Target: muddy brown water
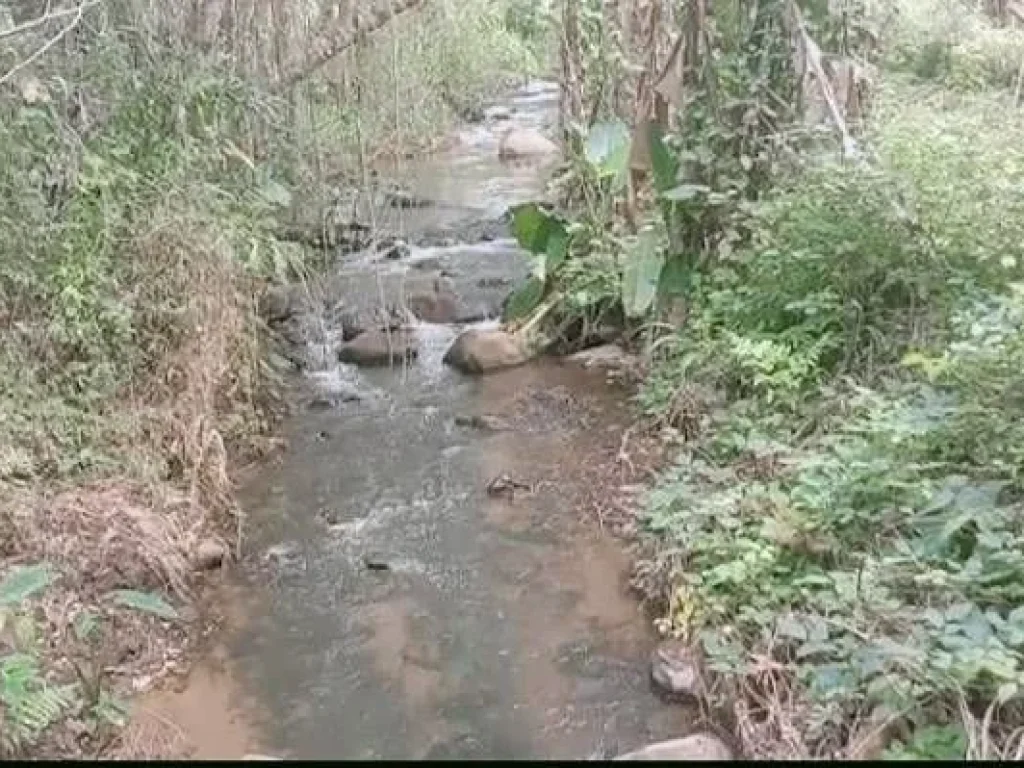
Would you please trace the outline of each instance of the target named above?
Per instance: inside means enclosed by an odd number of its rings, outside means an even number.
[[[577,506],[595,447],[613,441],[629,419],[622,393],[609,386],[602,375],[568,363],[546,361],[482,378],[465,378],[440,362],[459,327],[421,325],[419,359],[406,367],[372,370],[329,363],[305,375],[299,389],[357,392],[358,400],[344,398],[333,408],[303,411],[285,426],[290,448],[279,463],[266,467],[243,491],[248,516],[243,567],[247,609],[214,660],[201,665],[184,691],[149,702],[186,732],[196,757],[239,757],[248,750],[301,759],[500,759],[605,757],[685,732],[685,711],[665,704],[650,690],[648,658],[655,639],[625,584],[628,564],[621,546],[585,517]],[[556,91],[541,83],[511,97],[512,119],[471,127],[452,151],[409,167],[407,178],[415,193],[439,204],[412,212],[403,224],[410,232],[439,225],[458,231],[459,217],[500,216],[510,203],[538,196],[543,178],[536,168],[510,168],[496,162],[497,137],[510,123],[548,128],[554,114]],[[463,296],[486,275],[517,279],[527,267],[523,254],[500,242],[414,249],[404,264],[382,263],[379,257],[350,260],[340,272],[363,277],[337,283],[362,288],[348,300],[366,300],[367,275],[415,270],[416,259],[446,259]],[[463,415],[499,416],[506,429],[489,430],[463,425]],[[525,485],[510,496],[488,493],[490,481],[503,475]]]

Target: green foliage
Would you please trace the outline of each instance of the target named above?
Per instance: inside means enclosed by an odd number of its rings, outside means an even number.
[[[13,654],[0,658],[0,702],[4,707],[1,721],[4,725],[0,745],[4,753],[14,754],[37,738],[47,728],[59,719],[72,702],[72,691],[70,687],[50,686],[42,678],[37,659],[30,654]]]
[[[596,217],[571,222],[561,215],[535,203],[524,203],[512,209],[512,229],[517,241],[533,257],[533,268],[528,282],[513,294],[506,305],[504,315],[506,320],[522,320],[539,307],[546,297],[556,295],[560,298],[556,322],[564,327],[579,321],[597,323],[619,304],[619,265],[620,241],[601,227]],[[618,150],[602,138],[595,146],[602,145],[596,152],[607,158],[615,157]],[[600,195],[606,179],[593,188]],[[597,166],[589,166],[597,178]],[[614,169],[604,176],[615,177]]]
[[[551,4],[549,0],[510,0],[505,4],[504,17],[504,27],[526,42],[539,54],[548,43],[551,31],[550,17],[551,11]]]
[[[1024,34],[1012,24],[1001,24],[986,13],[982,3],[941,0],[895,0],[885,14],[875,12],[874,26],[885,31],[889,41],[885,58],[890,70],[907,72],[919,80],[933,82],[960,93],[1015,87],[1024,46]]]
[[[726,405],[707,415],[706,428],[647,498],[647,525],[687,566],[670,577],[688,608],[671,610],[679,633],[699,638],[714,671],[730,681],[754,680],[763,668],[759,654],[769,654],[801,692],[801,736],[811,754],[842,754],[848,724],[880,705],[907,714],[915,726],[911,741],[891,747],[890,758],[962,757],[967,749],[958,706],[961,699],[976,713],[995,701],[1004,707],[1005,728],[991,734],[997,743],[1020,724],[1017,698],[1024,680],[1024,539],[1021,472],[1024,440],[1024,297],[1017,283],[1024,218],[1015,214],[1024,166],[1019,161],[1019,115],[984,99],[944,112],[890,82],[872,136],[879,162],[873,168],[818,165],[781,184],[742,214],[751,238],[696,282],[688,327],[657,347],[661,362],[641,394],[641,405],[667,423],[682,391],[695,381],[720,393]]]
[[[327,169],[341,165],[343,171],[356,177],[364,158],[377,152],[413,148],[434,143],[455,120],[477,112],[499,89],[542,71],[546,18],[531,0],[508,2],[504,0],[436,0],[413,14],[395,20],[374,36],[374,45],[362,46],[344,58],[345,84],[310,83],[307,90],[311,123],[309,134],[299,137],[302,156],[308,161],[315,157]]]
[[[44,563],[12,569],[0,583],[0,726],[0,755],[20,756],[37,741],[44,732],[84,702],[92,719],[121,728],[127,721],[127,706],[99,685],[92,694],[83,689],[81,682],[58,684],[46,673],[47,647],[53,639],[44,640],[42,622],[32,600],[44,597],[44,592],[54,581],[53,571]],[[112,604],[168,620],[179,619],[178,613],[158,594],[129,590],[118,590],[111,594]],[[96,612],[86,609],[79,613],[71,630],[82,647],[94,650],[101,646],[103,628],[101,618]]]
[[[929,726],[915,732],[913,740],[910,744],[904,745],[898,742],[887,749],[883,759],[891,760],[965,760],[968,743],[963,728],[959,726]]]
[[[43,590],[50,585],[54,579],[51,569],[45,564],[39,564],[32,566],[23,566],[15,568],[0,582],[0,608],[18,605],[31,596]]]
[[[624,122],[610,114],[618,96],[615,84],[627,77],[630,66],[618,58],[619,42],[600,3],[585,3],[573,8],[578,13],[580,66],[587,75],[581,99],[596,120],[589,125],[570,125],[569,160],[560,182],[572,213],[573,255],[560,273],[547,273],[548,292],[560,295],[562,304],[554,319],[572,313],[573,296],[585,295],[609,314],[640,322],[684,300],[703,272],[749,237],[744,223],[750,202],[761,196],[778,173],[779,158],[787,142],[779,136],[779,127],[793,119],[793,110],[780,112],[778,105],[788,103],[795,90],[788,36],[783,32],[784,2],[756,3],[756,14],[741,2],[725,0],[714,5],[715,23],[700,32],[709,46],[687,86],[686,104],[673,117],[668,132],[656,124],[647,126],[648,135],[633,137]],[[647,144],[657,208],[655,216],[638,223],[639,235],[620,225],[616,204],[626,193],[633,138]],[[696,21],[688,18],[680,22],[684,28]],[[605,291],[595,296],[595,283]]]

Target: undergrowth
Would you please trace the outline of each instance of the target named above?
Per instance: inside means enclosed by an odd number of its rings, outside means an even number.
[[[869,738],[868,722],[886,732],[889,757],[1019,757],[1024,653],[1021,450],[1024,295],[1019,282],[1024,226],[1017,189],[1024,180],[1019,114],[1000,93],[974,96],[949,109],[932,91],[889,78],[876,107],[874,128],[865,139],[878,156],[869,166],[818,166],[777,187],[750,213],[751,243],[701,277],[685,329],[659,348],[660,362],[639,397],[645,410],[669,431],[686,437],[678,460],[648,496],[646,525],[663,552],[638,570],[638,582],[664,601],[665,630],[697,642],[752,756],[849,757]]]
[[[992,20],[996,4],[955,0],[844,0],[840,2],[714,0],[690,4],[630,53],[636,60],[665,62],[657,40],[681,40],[685,73],[667,118],[642,105],[607,118],[590,92],[630,72],[604,42],[617,28],[595,5],[588,5],[588,26],[565,14],[563,68],[594,61],[592,80],[570,83],[587,124],[567,124],[571,150],[560,181],[561,207],[526,204],[514,213],[515,236],[534,257],[533,275],[505,309],[543,344],[587,345],[587,327],[610,321],[642,344],[650,369],[638,403],[679,456],[649,492],[643,516],[647,554],[637,565],[634,582],[658,607],[660,629],[692,644],[705,662],[713,711],[726,713],[749,758],[1018,757],[1024,754],[1024,636],[1021,364],[1024,341],[1021,88],[1024,36],[1013,23]],[[819,47],[827,51],[812,79],[805,68]],[[816,131],[815,102],[830,119]]]

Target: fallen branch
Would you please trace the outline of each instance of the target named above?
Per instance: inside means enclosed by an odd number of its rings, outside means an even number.
[[[801,11],[794,0],[789,0],[787,5],[793,33],[803,51],[807,63],[817,80],[830,115],[841,136],[844,154],[857,158],[860,154],[855,141],[849,131],[835,97],[831,82],[824,69],[821,50],[807,30]]]

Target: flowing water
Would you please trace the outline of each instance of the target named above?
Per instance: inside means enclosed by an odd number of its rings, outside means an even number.
[[[301,385],[315,391],[350,392],[330,408],[303,411],[285,426],[290,450],[245,488],[248,611],[223,652],[254,733],[246,747],[292,758],[329,759],[585,758],[607,756],[681,733],[684,713],[661,702],[650,689],[648,659],[654,640],[625,584],[628,565],[620,543],[607,537],[579,504],[594,483],[593,465],[617,446],[627,419],[623,393],[608,385],[603,376],[567,362],[547,361],[480,378],[466,378],[440,362],[460,326],[422,324],[415,328],[421,354],[413,364],[390,369],[359,369],[327,362],[306,374]],[[557,92],[542,84],[523,89],[510,100],[511,120],[491,121],[464,131],[456,148],[408,168],[410,189],[436,205],[407,212],[406,231],[459,230],[461,221],[499,217],[513,203],[540,195],[542,176],[535,167],[509,167],[497,162],[497,136],[510,125],[550,128]],[[414,247],[408,257],[391,263],[376,255],[347,261],[335,280],[348,305],[380,301],[389,281],[428,280],[440,269],[452,279],[470,316],[493,314],[496,302],[528,267],[510,241]],[[497,495],[487,487],[502,475],[525,485],[511,495]],[[493,416],[489,429],[466,423],[466,415]],[[199,756],[234,757],[224,745]]]

